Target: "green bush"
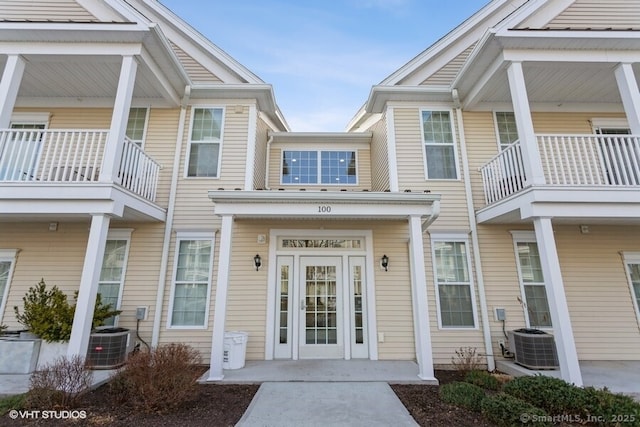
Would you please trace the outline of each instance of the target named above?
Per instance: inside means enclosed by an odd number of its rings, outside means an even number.
[[[68,341],[70,338],[76,305],[70,305],[64,292],[55,286],[48,289],[45,282],[43,278],[37,285],[31,288],[23,298],[23,311],[22,315],[16,305],[14,309],[17,321],[38,337],[48,342]],[[92,328],[103,325],[106,319],[120,314],[120,310],[113,310],[111,304],[103,304],[99,293],[96,299]],[[74,294],[76,301],[78,292]]]
[[[145,412],[164,412],[180,406],[194,397],[199,371],[195,368],[200,362],[199,353],[191,347],[183,344],[169,344],[146,351],[142,351],[131,356],[110,384],[111,395],[120,403],[130,405],[136,409]]]
[[[445,402],[454,405],[463,407],[475,411],[480,411],[482,401],[485,397],[485,393],[483,389],[475,385],[464,382],[453,382],[448,384],[442,385],[439,389],[440,398]]]
[[[585,397],[581,389],[560,379],[541,375],[534,376],[525,376],[516,378],[504,385],[502,389],[505,393],[526,401],[537,407],[541,408],[554,415],[568,414],[573,415],[581,414],[585,404]]]
[[[504,393],[499,393],[495,395],[486,397],[481,403],[481,412],[487,419],[500,427],[525,426],[535,425],[537,427],[541,427],[552,426],[551,419],[547,413],[541,409],[534,406],[525,401]]]
[[[485,389],[492,390],[496,391],[502,386],[499,380],[486,371],[474,370],[467,373],[464,379],[465,382],[481,387]]]
[[[580,390],[584,396],[585,405],[581,415],[585,420],[588,416],[597,417],[601,420],[600,425],[611,426],[640,427],[640,403],[634,401],[631,397],[620,394],[615,394],[605,389],[596,389],[592,387],[587,387]]]

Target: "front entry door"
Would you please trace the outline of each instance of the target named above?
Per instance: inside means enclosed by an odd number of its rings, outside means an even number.
[[[299,358],[344,358],[344,339],[343,332],[342,261],[342,257],[320,257],[300,257],[299,283],[300,289],[299,300],[300,304],[299,309]]]

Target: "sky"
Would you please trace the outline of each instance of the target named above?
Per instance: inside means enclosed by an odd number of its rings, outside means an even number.
[[[366,101],[372,86],[379,83],[453,29],[486,4],[488,0],[214,0],[160,0],[163,4],[252,72],[266,83],[273,85],[276,101],[293,132],[343,132],[347,125]]]

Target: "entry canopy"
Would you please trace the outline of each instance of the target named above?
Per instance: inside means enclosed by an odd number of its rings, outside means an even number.
[[[385,220],[394,219],[404,219],[417,216],[423,218],[423,230],[437,218],[440,208],[440,195],[427,193],[356,192],[351,191],[235,191],[215,190],[208,193],[215,205],[214,210],[216,215],[222,216],[229,215],[237,218],[304,219],[342,220],[375,219]]]

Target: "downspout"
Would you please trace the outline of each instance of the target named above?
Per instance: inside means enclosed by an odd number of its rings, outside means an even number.
[[[190,96],[191,87],[187,84],[181,104],[179,123],[177,134],[172,176],[165,227],[163,242],[161,262],[159,272],[158,287],[152,334],[151,347],[157,347],[159,342],[160,328],[165,291],[171,234],[175,209],[177,187],[179,175],[180,161],[183,142],[187,108]]]
[[[265,190],[271,190],[270,186],[269,185],[269,171],[270,155],[270,151],[272,143],[274,138],[272,134],[270,134],[267,143],[265,159],[266,164],[265,165],[265,182],[264,186]]]
[[[468,217],[471,231],[471,242],[472,246],[480,305],[481,319],[483,327],[483,333],[488,369],[490,371],[494,371],[496,367],[491,338],[487,303],[486,299],[479,244],[472,191],[470,177],[465,135],[464,131],[462,114],[456,89],[453,92],[455,104],[455,109],[459,135],[462,160]]]

